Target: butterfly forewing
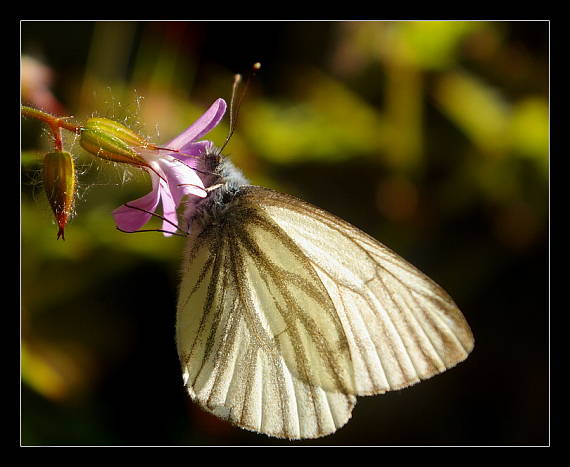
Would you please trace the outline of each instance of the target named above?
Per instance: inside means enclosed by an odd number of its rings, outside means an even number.
[[[357,394],[366,395],[404,387],[437,374],[465,359],[473,347],[473,336],[465,319],[453,301],[444,290],[418,270],[386,247],[353,226],[329,213],[293,197],[260,187],[251,187],[243,196],[251,199],[250,204],[260,206],[299,247],[310,261],[334,303],[350,346]]]

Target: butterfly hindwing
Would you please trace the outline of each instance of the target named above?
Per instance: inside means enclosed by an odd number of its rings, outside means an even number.
[[[321,436],[333,432],[347,421],[355,404],[353,375],[348,342],[330,296],[307,258],[288,236],[258,206],[250,206],[247,198],[237,198],[222,219],[206,227],[190,244],[184,264],[177,319],[177,342],[187,388],[194,400],[208,410],[242,427],[272,435],[290,438],[307,438]]]

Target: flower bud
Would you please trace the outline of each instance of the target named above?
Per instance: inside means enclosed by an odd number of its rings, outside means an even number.
[[[74,162],[70,153],[61,151],[47,153],[43,160],[43,170],[44,186],[47,197],[59,227],[57,238],[64,238],[64,229],[72,210],[75,188],[75,177]]]
[[[81,128],[80,141],[80,145],[86,150],[92,154],[104,159],[116,162],[131,164],[131,165],[148,167],[150,165],[140,156],[139,149],[154,149],[155,147],[128,128],[112,120],[104,118],[89,118],[85,125]]]

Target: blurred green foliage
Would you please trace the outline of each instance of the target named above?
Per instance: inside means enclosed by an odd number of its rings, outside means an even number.
[[[22,102],[82,121],[93,114],[112,118],[162,144],[188,126],[219,96],[228,101],[234,72],[245,72],[258,59],[263,67],[246,94],[235,133],[226,151],[252,182],[295,194],[351,221],[395,250],[444,286],[460,305],[476,336],[476,350],[460,367],[410,390],[359,400],[350,423],[332,437],[297,444],[545,444],[548,438],[547,331],[548,307],[548,166],[549,132],[548,23],[544,22],[164,22],[22,22],[22,27]],[[211,444],[288,444],[233,428],[195,408],[184,393],[174,342],[176,290],[184,240],[151,233],[129,235],[116,231],[110,212],[122,203],[146,194],[151,186],[142,172],[92,159],[69,134],[65,146],[76,156],[80,185],[74,218],[66,229],[66,242],[55,240],[57,230],[41,186],[41,156],[51,148],[49,136],[36,121],[22,120],[21,274],[22,286],[22,445]],[[227,120],[207,137],[220,145],[228,131]]]

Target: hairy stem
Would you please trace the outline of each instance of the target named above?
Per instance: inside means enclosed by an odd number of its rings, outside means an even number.
[[[62,128],[75,133],[80,134],[81,127],[66,121],[66,118],[55,116],[41,110],[26,106],[21,106],[22,115],[40,120],[46,123],[50,128],[53,135],[56,150],[61,151],[62,149],[62,141],[61,130]]]

